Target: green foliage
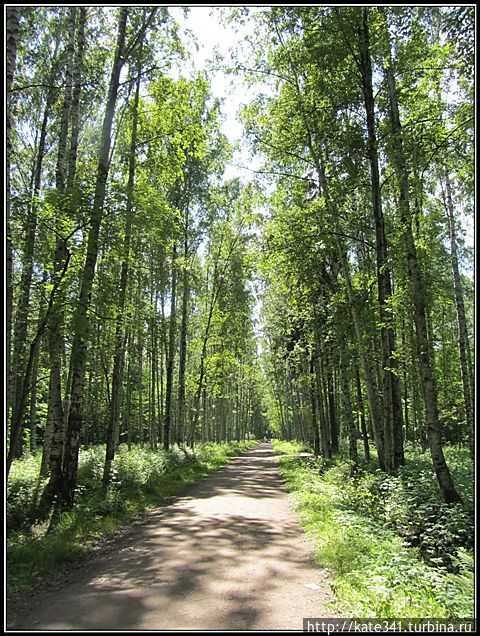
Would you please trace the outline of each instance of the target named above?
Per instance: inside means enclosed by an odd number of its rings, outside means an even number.
[[[19,528],[32,521],[32,516],[35,512],[35,507],[37,500],[43,489],[47,480],[39,477],[41,461],[41,452],[36,453],[17,460],[13,462],[11,471],[9,477],[6,501],[6,519],[7,529]]]
[[[311,451],[311,447],[307,444],[300,442],[289,442],[281,440],[274,439],[272,442],[272,446],[276,455],[294,455],[304,451],[309,452]]]
[[[9,484],[7,516],[11,530],[7,547],[7,580],[9,589],[24,588],[68,561],[75,561],[84,556],[96,545],[110,536],[126,521],[144,511],[160,505],[165,498],[176,494],[186,486],[195,482],[226,463],[229,458],[253,446],[257,442],[251,441],[198,445],[194,451],[176,446],[169,451],[153,451],[137,446],[129,450],[123,446],[113,463],[113,484],[106,497],[101,492],[101,481],[105,450],[103,445],[80,452],[79,479],[75,505],[71,511],[62,513],[54,528],[47,533],[48,522],[34,524],[25,529],[26,514],[32,515],[35,507],[40,459],[39,454],[14,462],[12,470],[12,480]]]
[[[385,506],[385,521],[405,538],[410,545],[418,547],[420,553],[426,562],[455,571],[459,569],[458,551],[473,549],[473,467],[467,450],[448,448],[446,454],[448,463],[464,501],[463,505],[459,504],[447,505],[441,500],[429,462],[429,457],[417,451],[409,454],[409,462],[399,470],[398,478],[384,479],[381,484]]]
[[[301,519],[314,543],[318,561],[331,571],[339,612],[347,612],[357,616],[409,617],[421,616],[464,617],[473,615],[473,559],[471,553],[473,529],[468,511],[473,502],[467,466],[469,462],[466,451],[450,450],[449,456],[459,488],[466,502],[465,508],[442,504],[428,461],[415,453],[408,456],[407,463],[398,477],[391,477],[365,467],[351,480],[347,461],[339,459],[321,475],[318,469],[303,458],[291,456],[298,451],[298,444],[274,443],[272,447],[282,453],[279,457],[280,467],[288,487],[294,494]],[[414,526],[420,532],[425,549],[409,547],[406,541],[409,530]],[[432,556],[432,550],[444,558]]]

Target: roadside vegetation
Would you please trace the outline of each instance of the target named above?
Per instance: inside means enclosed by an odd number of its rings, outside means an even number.
[[[316,560],[330,573],[338,611],[347,612],[354,616],[411,617],[431,616],[440,618],[469,617],[474,616],[473,531],[473,485],[472,464],[466,449],[445,448],[447,458],[464,503],[446,505],[440,497],[428,455],[415,451],[406,453],[406,466],[399,468],[397,476],[386,474],[376,468],[374,462],[361,464],[355,476],[351,478],[348,458],[340,456],[328,463],[312,455],[298,456],[299,451],[312,451],[308,445],[274,440],[273,447],[279,458],[281,472],[289,489],[294,495],[300,518],[314,545]]]
[[[238,442],[199,444],[194,451],[176,446],[167,451],[158,449],[154,450],[135,446],[130,449],[122,445],[113,463],[111,487],[106,495],[102,490],[102,475],[105,446],[99,445],[80,452],[79,478],[75,505],[70,511],[62,512],[52,525],[50,520],[36,522],[36,509],[43,484],[40,475],[41,451],[13,463],[7,496],[7,584],[10,591],[27,587],[66,563],[79,560],[141,513],[157,506],[186,487],[227,463],[230,458],[256,445],[254,440]]]

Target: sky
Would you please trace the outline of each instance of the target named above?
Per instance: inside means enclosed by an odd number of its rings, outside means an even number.
[[[221,129],[232,144],[242,138],[242,125],[237,118],[237,112],[241,105],[249,102],[252,97],[251,91],[247,94],[243,86],[241,78],[226,74],[223,70],[212,71],[208,62],[214,60],[216,54],[222,55],[227,65],[230,60],[230,48],[236,48],[242,41],[246,33],[252,30],[254,21],[250,21],[244,26],[236,24],[236,29],[226,21],[228,7],[196,6],[191,6],[188,15],[184,17],[182,7],[170,7],[169,11],[181,27],[181,31],[189,29],[197,39],[199,48],[189,61],[191,71],[207,70],[211,83],[211,91],[214,96],[224,99],[221,109],[225,119]],[[245,180],[251,180],[254,176],[253,170],[260,168],[260,160],[252,158],[246,150],[240,150],[235,155],[232,161],[227,167],[225,174],[225,179],[229,179],[237,176]],[[258,10],[252,7],[252,11]]]
[[[224,100],[221,109],[224,116],[222,131],[233,145],[243,137],[243,128],[237,117],[238,108],[252,100],[253,95],[251,87],[247,93],[242,83],[242,78],[226,74],[223,70],[213,71],[209,62],[215,59],[216,54],[222,55],[226,64],[230,62],[230,48],[238,48],[246,33],[253,30],[253,21],[249,21],[243,26],[237,24],[235,28],[226,21],[228,8],[207,6],[203,7],[189,7],[188,16],[184,16],[182,7],[169,7],[170,13],[179,24],[182,31],[188,29],[197,37],[199,49],[192,57],[190,64],[192,73],[202,70],[207,70],[213,96]],[[261,161],[260,157],[252,157],[246,148],[239,147],[224,173],[225,180],[238,177],[245,181],[251,181],[255,176],[255,170],[260,169]],[[260,296],[256,292],[253,284],[250,289],[255,298],[253,309],[253,319],[254,331],[257,336],[257,352],[262,353],[261,337],[262,329]],[[252,12],[259,9],[251,8]],[[185,41],[181,33],[180,38]]]

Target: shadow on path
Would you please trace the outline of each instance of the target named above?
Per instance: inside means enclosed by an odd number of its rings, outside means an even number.
[[[311,559],[309,546],[293,515],[269,444],[260,444],[215,473],[187,489],[170,504],[158,509],[117,543],[107,555],[87,563],[62,590],[42,593],[32,599],[29,610],[21,615],[10,617],[9,627],[15,629],[48,630],[217,629],[301,629],[303,616],[329,616],[324,607],[328,594],[325,589],[320,593],[305,588],[305,584],[319,581],[320,572]]]

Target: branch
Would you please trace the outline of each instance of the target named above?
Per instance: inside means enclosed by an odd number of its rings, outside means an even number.
[[[258,142],[276,150],[286,154],[302,161],[306,163],[315,168],[315,163],[308,159],[297,154],[275,145],[266,141],[255,135],[254,136],[254,141]]]
[[[236,168],[254,173],[254,174],[265,175],[281,176],[301,180],[309,183],[312,181],[307,177],[301,176],[291,173],[279,172],[269,171],[257,170],[238,164],[227,164]]]
[[[265,70],[249,68],[242,65],[237,65],[234,70],[241,70],[246,72],[255,73],[272,76],[282,80],[295,86],[294,82],[290,78],[271,71],[265,71]]]
[[[78,231],[83,229],[91,223],[88,221],[75,228],[71,233],[66,236],[64,236],[46,221],[43,218],[38,221],[43,224],[48,229],[65,243],[69,241]]]
[[[324,233],[322,234],[339,236],[343,238],[348,238],[356,242],[359,242],[364,244],[372,248],[373,249],[375,249],[375,245],[369,241],[363,238],[351,236],[351,235],[331,230],[329,231],[325,231],[321,233]]]
[[[350,43],[350,40],[348,39],[343,26],[343,21],[340,17],[339,11],[335,7],[334,13],[341,30],[343,38],[353,57],[358,67],[361,71],[362,66],[360,57],[356,54],[353,48]]]
[[[459,130],[465,126],[469,123],[474,121],[474,117],[469,117],[446,135],[444,139],[440,143],[436,144],[436,148],[432,151],[425,167],[422,171],[422,178],[423,180],[423,175],[425,171],[429,166],[431,161],[437,152],[446,144],[447,140]]]
[[[11,93],[26,90],[33,88],[47,88],[59,90],[63,88],[72,88],[74,84],[69,84],[63,83],[59,84],[37,83],[15,86],[11,88],[9,92]],[[95,83],[90,81],[78,85],[81,87],[94,87],[99,86],[100,82]]]
[[[125,51],[123,56],[123,60],[127,60],[143,38],[155,15],[157,11],[157,7],[153,7],[151,11],[149,16],[136,35],[131,42],[131,43],[126,46]]]
[[[152,71],[160,70],[166,68],[168,68],[168,64],[162,65],[164,66],[155,65],[141,72],[134,77],[131,77],[123,82],[119,83],[120,88],[121,87],[130,82],[134,82],[140,77]]]

